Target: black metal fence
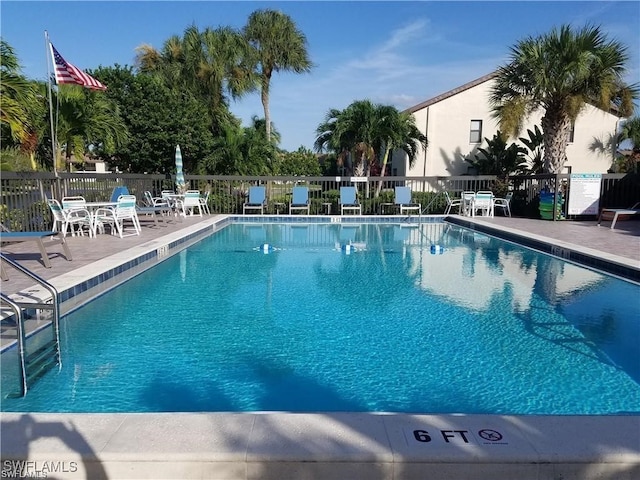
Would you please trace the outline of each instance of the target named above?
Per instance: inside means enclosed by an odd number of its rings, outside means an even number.
[[[394,202],[394,186],[409,186],[412,191],[413,201],[421,204],[423,214],[442,214],[447,206],[445,191],[452,197],[459,197],[462,191],[492,190],[498,197],[504,197],[507,191],[513,191],[512,209],[513,215],[537,218],[537,199],[541,190],[545,189],[567,195],[570,190],[569,175],[541,175],[510,177],[506,183],[497,180],[494,176],[422,177],[283,177],[205,176],[185,175],[188,188],[209,192],[208,205],[213,214],[240,214],[251,185],[265,185],[267,193],[267,213],[287,213],[292,190],[295,185],[308,185],[312,214],[339,214],[339,188],[346,185],[356,187],[364,216],[391,213],[383,208]],[[21,231],[45,230],[51,228],[51,216],[46,200],[52,198],[60,200],[66,196],[83,195],[87,201],[104,201],[109,199],[115,186],[125,186],[143,204],[145,190],[157,197],[162,190],[176,190],[175,178],[156,174],[133,174],[59,173],[35,172],[25,173],[3,172],[0,180],[1,188],[0,221],[12,230]],[[603,175],[600,207],[628,206],[639,200],[638,179],[618,174]]]

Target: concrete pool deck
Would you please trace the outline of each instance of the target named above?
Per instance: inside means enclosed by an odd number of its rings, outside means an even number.
[[[0,447],[3,478],[19,478],[45,471],[56,478],[102,478],[323,479],[489,479],[640,479],[640,415],[582,416],[419,415],[350,413],[207,413],[93,414],[1,413]],[[223,217],[188,217],[184,222],[163,227],[145,227],[141,236],[121,238],[102,235],[94,239],[75,237],[67,239],[74,261],[51,257],[52,269],[45,269],[29,245],[13,244],[2,250],[60,289],[68,288],[101,271],[150,251],[159,251],[185,237],[191,239],[175,247],[177,253]],[[621,222],[614,231],[591,222],[560,222],[498,217],[473,220],[478,228],[493,228],[530,237],[542,238],[565,251],[593,253],[640,271],[640,221]],[[8,268],[10,280],[1,284],[3,293],[10,294],[29,288],[33,282],[21,280],[16,272]],[[78,302],[87,300],[78,294]]]

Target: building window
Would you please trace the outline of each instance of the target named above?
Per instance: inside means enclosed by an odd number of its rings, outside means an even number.
[[[568,143],[572,143],[574,142],[575,126],[575,121],[571,121],[571,126],[569,134]]]
[[[470,133],[470,143],[482,143],[482,120],[471,120]]]

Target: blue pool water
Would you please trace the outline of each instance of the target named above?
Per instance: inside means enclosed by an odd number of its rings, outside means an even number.
[[[2,411],[101,412],[211,411],[322,411],[531,414],[640,414],[640,287],[497,239],[439,222],[414,226],[383,224],[233,224],[64,318],[61,330],[63,369],[46,374],[20,399],[2,399]],[[15,349],[3,357],[3,392],[16,385]]]

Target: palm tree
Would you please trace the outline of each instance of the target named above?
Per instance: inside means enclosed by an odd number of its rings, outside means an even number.
[[[176,90],[186,90],[209,105],[212,120],[216,121],[216,127],[222,133],[229,120],[228,102],[225,92],[235,99],[256,88],[256,79],[253,75],[249,44],[239,32],[228,27],[213,29],[207,28],[200,32],[196,26],[191,26],[184,30],[183,37],[173,36],[166,40],[161,52],[148,45],[142,45],[137,48],[136,65],[141,72],[154,74],[161,78],[169,88]]]
[[[253,49],[254,59],[260,84],[262,105],[264,110],[267,141],[270,141],[271,133],[271,118],[269,106],[270,84],[273,72],[282,71],[292,71],[296,73],[309,72],[312,66],[307,54],[305,34],[299,31],[291,18],[282,12],[266,9],[256,11],[251,14],[243,31],[245,37]]]
[[[344,166],[349,155],[348,143],[342,139],[337,131],[338,119],[342,116],[343,111],[336,109],[330,109],[325,116],[324,120],[316,129],[316,139],[314,142],[314,149],[319,153],[332,151],[336,153],[336,162],[338,166]]]
[[[633,110],[633,100],[638,97],[638,84],[627,85],[623,82],[628,56],[626,47],[615,41],[609,41],[598,27],[588,26],[576,32],[566,25],[537,38],[529,37],[521,41],[511,49],[511,61],[498,69],[490,95],[494,115],[500,120],[500,130],[517,137],[526,116],[539,109],[543,109],[542,126],[544,141],[544,171],[556,173],[560,171],[566,161],[566,148],[572,123],[586,104],[591,103],[606,111],[616,108],[622,116],[629,116]]]
[[[107,155],[114,152],[116,147],[121,146],[128,138],[128,131],[120,115],[116,104],[108,100],[105,95],[87,91],[81,87],[72,85],[64,85],[59,87],[58,93],[59,101],[59,114],[57,130],[57,141],[63,146],[67,162],[73,154],[76,158],[84,158],[85,154],[100,151]]]
[[[640,116],[635,116],[625,122],[622,126],[620,134],[620,143],[628,139],[631,143],[631,148],[635,153],[640,153]]]
[[[395,107],[379,105],[376,110],[377,123],[375,133],[377,140],[376,151],[381,158],[381,177],[385,176],[389,156],[392,151],[398,149],[406,153],[410,165],[414,165],[418,152],[420,146],[424,151],[428,145],[427,137],[416,126],[414,116],[407,112],[399,112]],[[379,196],[384,181],[380,181],[377,186],[376,197]]]
[[[20,73],[21,69],[18,59],[12,47],[5,40],[0,40],[0,69],[2,80],[0,84],[0,122],[8,128],[11,138],[16,142],[20,143],[27,138],[32,128],[29,118],[29,105],[36,102],[34,86]]]

